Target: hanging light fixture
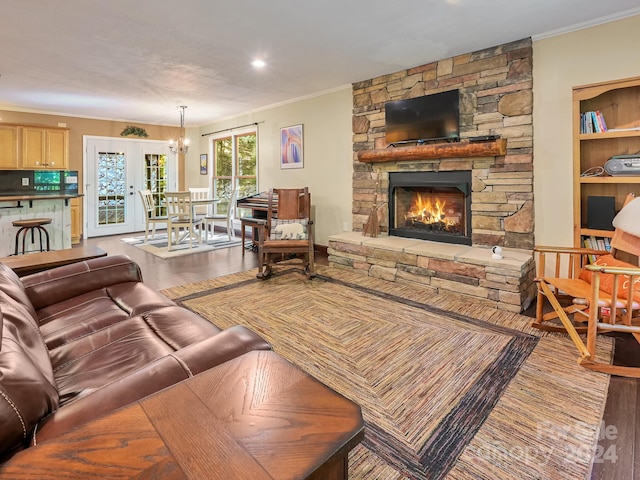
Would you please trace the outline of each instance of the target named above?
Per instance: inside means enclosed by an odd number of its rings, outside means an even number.
[[[180,112],[180,132],[179,137],[177,141],[171,140],[169,144],[169,149],[172,154],[186,154],[188,150],[189,146],[189,140],[185,138],[184,117],[185,110],[188,106],[179,106]]]

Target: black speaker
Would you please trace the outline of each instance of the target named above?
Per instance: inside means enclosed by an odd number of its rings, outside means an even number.
[[[587,228],[602,230],[614,230],[612,223],[612,221],[615,216],[615,197],[603,196],[587,196]]]

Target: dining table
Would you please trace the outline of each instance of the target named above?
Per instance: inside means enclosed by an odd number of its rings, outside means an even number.
[[[192,218],[195,220],[204,216],[205,215],[198,215],[196,212],[197,207],[204,206],[212,206],[217,203],[220,202],[220,198],[215,198],[197,199],[191,198],[190,202],[192,210]],[[185,231],[178,239],[177,243],[179,244],[182,243],[189,237],[190,231]],[[192,237],[189,241],[193,241]],[[166,207],[166,200],[164,204]]]

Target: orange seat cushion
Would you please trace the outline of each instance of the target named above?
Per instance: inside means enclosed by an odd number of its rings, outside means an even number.
[[[597,258],[593,265],[613,267],[634,268],[638,267],[617,259],[610,254],[604,255]],[[618,275],[618,298],[627,299],[629,290],[629,275]],[[600,290],[607,293],[612,294],[614,282],[614,274],[600,274]],[[634,300],[640,302],[640,276],[635,278],[634,283],[634,289],[633,296]],[[591,284],[593,272],[586,269],[582,269],[579,278]]]

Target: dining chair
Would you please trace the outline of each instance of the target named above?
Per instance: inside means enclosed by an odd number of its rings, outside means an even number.
[[[149,190],[139,190],[139,194],[142,201],[145,214],[145,238],[144,242],[147,243],[148,239],[149,228],[151,225],[152,231],[152,239],[155,239],[156,224],[167,224],[167,215],[158,215],[158,211],[152,192]]]
[[[194,229],[202,225],[202,217],[197,217],[193,209],[190,192],[186,191],[184,192],[165,192],[167,207],[167,224],[168,250],[172,250],[172,246],[174,230],[176,243],[179,243],[188,238],[189,244],[189,248],[192,248],[195,234]],[[197,235],[198,243],[201,244],[201,235]],[[185,229],[181,238],[180,234],[180,229]]]
[[[190,187],[189,190],[192,200],[207,200],[212,198],[209,188],[205,187]],[[210,204],[204,204],[200,205],[194,205],[194,212],[198,215],[205,215],[210,213]]]
[[[218,222],[223,223],[226,227],[227,234],[230,242],[235,233],[233,226],[233,220],[235,216],[235,210],[238,192],[239,190],[235,189],[231,191],[225,213],[221,214],[211,214],[205,215],[203,219],[204,225],[204,231],[207,235],[209,231],[209,225],[211,225],[211,231],[215,233],[215,223]]]

